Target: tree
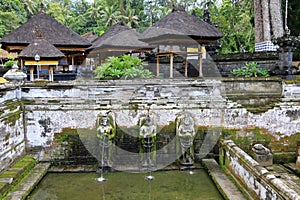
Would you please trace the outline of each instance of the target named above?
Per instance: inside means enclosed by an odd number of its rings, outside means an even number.
[[[16,28],[21,24],[21,20],[19,16],[14,12],[0,12],[0,38],[1,38]]]
[[[39,0],[24,0],[24,5],[26,13],[26,18],[29,19],[33,16],[39,11],[40,7]]]
[[[129,6],[128,6],[123,17],[125,24],[129,27],[136,28],[139,24],[139,19],[137,15],[135,14],[135,10],[130,8]]]
[[[96,3],[95,1],[90,8],[88,8],[87,12],[83,15],[86,17],[90,19],[92,20],[90,21],[97,22],[101,17],[101,10],[103,9],[103,5],[99,2]]]
[[[120,11],[115,8],[117,7],[113,6],[104,6],[106,7],[102,10],[101,11],[101,17],[102,17],[104,21],[106,26],[110,27],[114,24],[118,22],[122,21],[123,16],[122,16]]]
[[[222,6],[218,7],[211,5],[208,7],[212,10],[211,13],[211,17],[213,22],[218,22],[218,26],[221,31],[225,36],[220,40],[221,46],[220,53],[230,53],[235,52],[254,51],[254,30],[252,22],[253,16],[253,9],[252,5],[253,5],[251,0],[247,0],[241,1],[234,3],[230,0],[224,0]]]
[[[255,42],[257,43],[267,41],[271,41],[272,36],[276,38],[284,36],[283,35],[283,24],[282,15],[281,0],[272,0],[271,4],[268,0],[254,0],[255,26]]]
[[[58,21],[63,24],[65,24],[65,19],[64,15],[65,16],[62,8],[60,3],[56,2],[49,2],[46,7],[46,13],[50,15]]]

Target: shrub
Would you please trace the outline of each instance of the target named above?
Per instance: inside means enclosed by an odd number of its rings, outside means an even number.
[[[137,57],[130,56],[128,55],[123,55],[125,56],[117,57],[110,57],[105,61],[107,62],[98,67],[94,70],[95,77],[101,79],[117,79],[122,78],[126,79],[137,78],[149,78],[153,77],[153,73],[148,70],[143,68],[143,65],[142,60]]]
[[[16,61],[14,59],[10,59],[12,60],[7,60],[9,61],[5,62],[4,67],[9,68],[11,68]]]
[[[247,63],[244,67],[232,70],[231,75],[231,76],[238,77],[268,77],[269,75],[269,70],[262,68],[257,67],[258,65],[258,64],[254,62],[249,62],[251,63]]]

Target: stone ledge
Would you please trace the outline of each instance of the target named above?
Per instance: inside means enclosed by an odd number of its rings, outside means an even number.
[[[236,187],[228,178],[222,171],[221,168],[214,159],[203,159],[202,161],[207,169],[213,180],[218,187],[219,190],[221,190],[221,193],[227,196],[224,198],[229,199],[237,199],[242,200],[246,198],[243,195]]]
[[[273,195],[271,196],[284,199],[295,200],[300,200],[300,194],[296,192],[296,191],[292,189],[281,180],[275,176],[274,176],[265,168],[261,166],[252,158],[241,149],[237,146],[235,144],[232,140],[226,140],[221,142],[222,147],[225,151],[226,155],[222,155],[227,157],[228,161],[226,165],[231,171],[240,181],[244,183],[247,188],[259,197],[264,197],[268,193]]]

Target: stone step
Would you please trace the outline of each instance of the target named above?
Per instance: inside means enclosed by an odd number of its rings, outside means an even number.
[[[226,195],[227,198],[225,199],[236,200],[234,199],[243,200],[246,198],[243,195],[237,188],[234,184],[234,183],[230,181],[228,177],[224,174],[221,168],[218,164],[214,159],[204,159],[202,160],[204,164],[213,178],[213,180],[218,187],[219,190],[222,190],[221,193]]]
[[[29,175],[19,184],[19,186],[12,191],[6,196],[5,200],[16,200],[25,199],[25,198],[34,188],[47,172],[50,166],[50,163],[38,163],[31,171]]]

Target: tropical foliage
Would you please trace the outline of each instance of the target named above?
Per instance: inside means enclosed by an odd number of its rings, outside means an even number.
[[[269,75],[269,70],[262,68],[258,67],[257,63],[253,62],[249,62],[251,63],[247,63],[244,67],[232,70],[231,75],[235,77],[268,77]]]
[[[143,78],[149,78],[153,77],[152,72],[151,72],[143,67],[143,63],[142,60],[137,57],[126,55],[119,57],[110,57],[107,59],[105,63],[95,69],[94,74],[95,72],[95,77],[101,79],[118,79],[122,78],[122,79]]]

